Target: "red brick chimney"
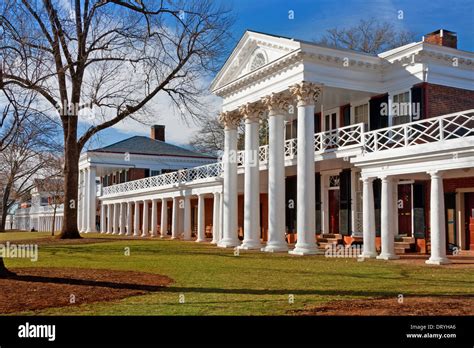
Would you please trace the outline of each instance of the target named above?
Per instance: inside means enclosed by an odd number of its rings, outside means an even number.
[[[457,33],[450,31],[442,29],[440,29],[428,34],[427,34],[423,37],[423,41],[432,44],[449,47],[457,49]]]
[[[151,138],[155,140],[163,141],[164,143],[165,139],[165,126],[163,125],[154,125],[152,126],[151,127]]]

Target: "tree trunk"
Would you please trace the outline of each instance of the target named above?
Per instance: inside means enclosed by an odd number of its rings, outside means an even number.
[[[8,207],[7,205],[9,197],[9,189],[6,189],[4,192],[4,196],[2,197],[2,201],[0,204],[2,204],[2,208],[0,220],[0,232],[4,232],[5,231],[6,219],[8,211]]]
[[[4,278],[11,277],[16,275],[15,273],[8,270],[5,265],[2,257],[0,257],[0,278]]]
[[[56,212],[57,208],[55,204],[53,215],[52,228],[51,235],[54,236],[55,230],[55,226]]]
[[[81,238],[79,233],[77,224],[78,192],[78,186],[79,158],[80,154],[76,140],[76,132],[70,130],[65,140],[65,152],[64,175],[64,210],[63,223],[61,232],[57,237],[61,239],[74,239]],[[71,128],[74,127],[73,122],[69,122]]]

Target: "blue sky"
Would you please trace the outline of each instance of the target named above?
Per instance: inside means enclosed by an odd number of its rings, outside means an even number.
[[[402,0],[398,1],[386,0],[240,0],[222,0],[224,4],[231,5],[236,21],[232,31],[234,38],[234,42],[229,42],[230,50],[247,29],[306,40],[317,40],[327,29],[335,27],[344,28],[355,24],[361,19],[375,18],[392,23],[395,27],[413,32],[419,40],[425,34],[440,28],[450,30],[458,33],[458,48],[463,50],[474,51],[474,0]],[[133,133],[110,129],[103,131],[93,145],[106,145],[134,135],[148,135],[148,128],[144,127],[131,127]],[[181,127],[188,127],[188,133],[197,127],[192,125],[172,124],[176,121],[171,118],[165,121],[160,120],[156,123],[164,123],[170,132]],[[182,139],[167,132],[168,138],[173,142],[179,144],[186,144]],[[293,11],[295,19],[289,19],[289,11]],[[403,11],[403,19],[398,19],[399,11]]]

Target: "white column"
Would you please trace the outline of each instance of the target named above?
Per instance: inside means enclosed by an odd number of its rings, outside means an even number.
[[[113,232],[113,205],[111,204],[107,204],[107,234],[112,234]]]
[[[142,232],[142,237],[145,237],[149,235],[149,207],[148,200],[144,200],[143,203],[143,213]]]
[[[240,108],[240,113],[243,114],[245,121],[245,143],[244,166],[244,239],[242,244],[239,248],[247,250],[254,249],[260,249],[262,245],[260,239],[260,205],[259,164],[259,116],[264,110],[260,107],[247,104]]]
[[[101,207],[100,224],[100,231],[101,233],[105,233],[106,231],[106,206],[102,201]]]
[[[179,239],[179,230],[178,232],[179,226],[179,221],[178,223],[179,215],[179,197],[173,197],[172,216],[172,239]]]
[[[328,234],[329,232],[329,174],[321,174],[320,190],[321,194],[321,234]]]
[[[134,204],[134,234],[132,235],[136,236],[140,236],[140,203],[139,201],[135,201]]]
[[[191,222],[191,206],[190,197],[191,196],[187,195],[184,198],[184,212],[183,239],[186,240],[191,240],[192,229]]]
[[[400,258],[395,254],[394,246],[394,242],[393,217],[394,212],[393,201],[393,179],[387,176],[380,177],[382,181],[381,196],[381,254],[376,258],[378,259],[387,260],[396,259]]]
[[[204,242],[206,241],[205,232],[205,199],[204,194],[199,194],[198,197],[198,229],[196,242]]]
[[[218,242],[218,247],[237,247],[240,243],[238,236],[238,220],[237,222],[238,212],[237,169],[237,128],[240,121],[240,116],[234,112],[227,112],[220,115],[220,120],[224,125],[224,153],[223,158],[224,180],[223,184],[224,188],[223,197],[224,206],[223,217],[223,239]]]
[[[353,236],[355,232],[359,233],[362,231],[356,231],[357,225],[356,220],[358,208],[357,203],[357,173],[354,168],[351,168],[351,231]]]
[[[120,225],[119,230],[120,228],[119,234],[122,235],[126,235],[126,222],[127,224],[126,215],[126,203],[123,203],[123,202],[119,204],[120,206]]]
[[[127,205],[127,231],[126,235],[131,237],[132,233],[132,202],[128,202],[126,203]]]
[[[363,204],[363,252],[361,256],[365,258],[374,258],[377,256],[375,239],[376,235],[375,228],[375,212],[374,205],[373,182],[374,178],[363,177],[363,198],[362,196]]]
[[[161,214],[161,221],[160,228],[161,238],[165,238],[167,234],[168,225],[168,218],[167,199],[165,198],[162,199]]]
[[[213,216],[212,235],[212,239],[211,244],[217,244],[219,240],[220,228],[220,199],[220,195],[219,191],[214,193],[213,206]]]
[[[89,190],[88,191],[89,183],[88,185],[89,176],[88,174],[89,168],[85,168],[84,170],[83,168],[83,181],[84,185],[83,187],[82,208],[82,228],[81,232],[86,232],[88,224],[88,208],[87,210],[89,200],[88,196]]]
[[[83,172],[81,169],[79,172],[78,194],[78,228],[81,233],[83,230],[83,207],[84,203],[83,192]]]
[[[154,237],[158,236],[157,235],[158,216],[157,211],[157,199],[153,199],[152,201],[152,205],[151,224],[151,235]]]
[[[285,224],[285,178],[284,155],[285,151],[284,146],[284,111],[287,101],[280,96],[273,94],[271,96],[263,98],[263,102],[267,107],[269,111],[268,117],[269,127],[269,151],[268,174],[268,239],[266,245],[262,250],[268,252],[277,252],[288,251],[288,246],[284,236],[286,231]]]
[[[119,233],[119,220],[120,216],[119,205],[120,204],[116,203],[112,205],[114,210],[113,215],[113,233],[114,235],[118,235]]]
[[[223,238],[224,220],[223,213],[224,215],[224,205],[223,192],[221,192],[220,195],[220,202],[219,211],[219,225],[218,244]]]
[[[298,111],[297,142],[297,242],[294,249],[289,253],[299,255],[316,254],[318,251],[316,246],[315,225],[315,176],[314,153],[314,117],[315,103],[320,93],[320,89],[316,85],[306,82],[302,82],[291,87],[290,90],[298,99],[297,109]]]
[[[425,262],[428,264],[438,265],[451,263],[450,261],[446,256],[446,240],[445,217],[444,192],[442,174],[438,171],[428,172],[431,176],[430,199],[430,229],[431,251],[431,257]]]
[[[94,166],[90,166],[88,172],[88,192],[87,197],[88,195],[87,203],[88,223],[86,232],[96,232],[96,174],[96,169]]]
[[[398,217],[398,183],[399,179],[393,178],[393,193],[392,191],[393,199],[393,216],[392,214],[393,221],[393,225],[394,237],[398,235],[399,234]]]

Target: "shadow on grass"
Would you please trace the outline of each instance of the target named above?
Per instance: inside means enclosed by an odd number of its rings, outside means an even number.
[[[380,297],[394,296],[395,297],[399,295],[399,291],[375,291],[318,289],[317,290],[295,289],[245,289],[237,288],[233,289],[211,288],[187,287],[179,287],[173,286],[169,287],[162,285],[152,285],[114,282],[89,280],[70,278],[41,276],[23,275],[15,275],[8,279],[29,282],[47,283],[69,285],[90,286],[116,289],[139,290],[151,292],[178,293],[230,294],[237,295],[286,295],[290,294],[294,295],[341,296],[357,296]],[[474,294],[458,294],[432,293],[426,294],[404,293],[405,296],[419,297],[428,296],[459,296],[469,298],[474,296]]]
[[[149,285],[145,284],[123,283],[105,281],[93,280],[78,279],[74,278],[52,277],[44,276],[22,275],[15,275],[7,278],[11,280],[39,283],[48,283],[66,285],[92,286],[97,287],[101,287],[115,289],[134,290],[138,290],[152,292],[160,291],[164,289],[165,285]]]

